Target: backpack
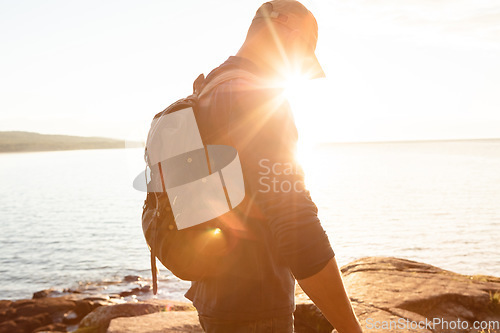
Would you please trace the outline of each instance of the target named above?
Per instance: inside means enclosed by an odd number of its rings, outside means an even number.
[[[193,94],[177,101],[154,116],[145,150],[146,171],[144,178],[147,184],[147,195],[143,206],[142,221],[143,232],[151,254],[151,262],[153,293],[157,294],[157,271],[156,258],[177,277],[183,280],[196,281],[219,274],[222,267],[221,263],[235,246],[236,238],[232,233],[223,233],[217,218],[223,214],[232,214],[234,209],[244,198],[243,178],[237,151],[230,146],[208,146],[204,145],[196,124],[196,116],[198,112],[198,99],[222,83],[236,78],[253,76],[249,73],[241,70],[231,70],[218,75],[207,83],[202,73],[193,84]],[[192,175],[199,176],[200,171],[191,167],[199,160],[204,162],[209,170],[208,175],[202,175],[201,181],[206,183],[220,176],[223,191],[214,191],[213,196],[224,192],[227,206],[218,211],[212,207],[196,212],[190,205],[190,196],[195,203],[198,192],[194,187],[194,193],[183,193],[178,191],[187,183],[192,184],[201,182]],[[153,158],[157,152],[163,153],[167,150],[172,152],[167,158]],[[208,200],[201,198],[200,206],[206,205]],[[160,123],[167,116],[171,123]],[[226,169],[230,169],[229,175],[222,176]],[[175,133],[174,140],[169,140],[170,134]],[[177,193],[179,193],[181,211],[179,205]],[[217,165],[222,162],[229,165]],[[170,171],[165,175],[165,168]],[[187,147],[180,150],[179,146]]]

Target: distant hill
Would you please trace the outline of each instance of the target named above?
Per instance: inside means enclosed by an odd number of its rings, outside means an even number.
[[[119,148],[142,147],[142,143],[138,142],[134,142],[125,146],[125,142],[121,140],[98,137],[86,137],[63,135],[48,135],[31,132],[15,131],[8,131],[6,132],[0,132],[0,153],[9,152],[23,152],[46,151],[72,150],[87,149],[104,149]]]

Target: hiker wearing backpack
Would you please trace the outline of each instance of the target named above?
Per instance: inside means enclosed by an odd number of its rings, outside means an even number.
[[[293,322],[295,279],[339,332],[362,332],[345,290],[332,248],[317,216],[317,209],[304,185],[304,175],[294,156],[297,139],[297,132],[288,102],[283,98],[283,88],[279,83],[289,72],[298,70],[312,78],[324,76],[315,54],[318,29],[314,16],[299,2],[291,0],[275,0],[261,5],[254,17],[246,39],[239,52],[213,71],[205,78],[201,75],[195,82],[193,95],[174,104],[154,117],[146,148],[146,158],[151,174],[143,216],[143,228],[151,250],[154,283],[156,292],[156,257],[178,277],[194,281],[186,295],[197,309],[202,327],[207,332],[293,332]],[[158,149],[164,152],[167,148],[176,152],[165,156],[155,156]],[[171,141],[164,138],[175,132],[181,133]]]

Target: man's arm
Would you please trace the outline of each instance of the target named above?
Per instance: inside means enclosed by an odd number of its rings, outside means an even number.
[[[340,273],[335,258],[332,258],[323,269],[314,275],[304,279],[298,280],[299,285],[322,312],[327,319],[335,328],[340,333],[351,333],[363,332],[353,310],[349,299],[346,293]]]

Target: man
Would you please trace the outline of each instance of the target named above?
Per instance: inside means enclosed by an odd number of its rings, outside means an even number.
[[[290,73],[299,71],[311,78],[324,75],[314,54],[317,37],[317,24],[312,14],[300,2],[289,0],[275,0],[264,4],[258,9],[245,41],[238,53],[208,75],[204,85],[216,82],[221,77],[233,73],[234,79],[224,81],[200,97],[197,123],[206,144],[234,146],[240,157],[245,184],[246,195],[244,200],[225,221],[227,225],[243,224],[246,228],[244,237],[236,237],[231,249],[221,261],[219,274],[193,283],[186,295],[198,310],[201,325],[206,332],[293,332],[293,320],[295,279],[339,332],[362,332],[345,291],[330,243],[319,221],[316,208],[303,184],[303,174],[294,157],[297,134],[288,103],[283,98],[282,90],[278,83]],[[230,230],[222,228],[222,232],[231,234]]]

